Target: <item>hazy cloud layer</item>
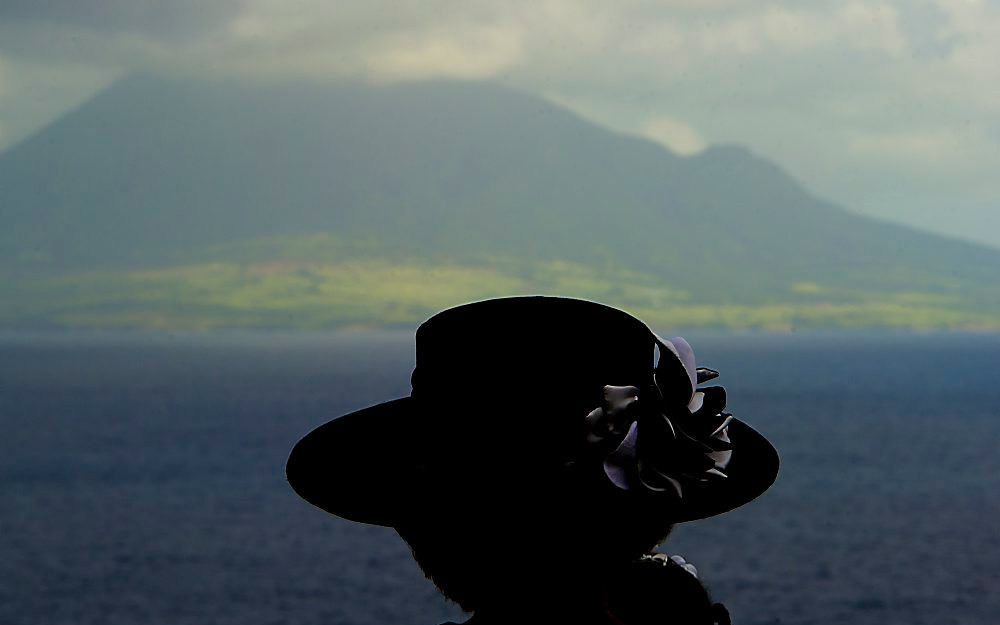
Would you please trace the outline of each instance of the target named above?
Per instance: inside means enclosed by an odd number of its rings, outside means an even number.
[[[969,0],[827,1],[756,2],[735,0],[627,1],[620,2],[548,0],[499,2],[278,0],[223,0],[56,2],[10,0],[0,4],[0,145],[13,140],[125,71],[150,68],[266,76],[296,74],[318,80],[350,75],[377,81],[416,80],[433,77],[498,80],[543,94],[599,122],[659,141],[681,153],[693,153],[714,142],[740,142],[775,160],[820,193],[863,211],[1000,243],[1000,108],[1000,3]],[[32,104],[24,94],[46,93],[46,105]]]
[[[114,34],[129,32],[140,33],[160,39],[188,40],[230,20],[244,8],[245,3],[241,0],[103,0],[99,1],[77,0],[4,0],[0,5],[0,22],[41,23],[56,25],[76,26]]]

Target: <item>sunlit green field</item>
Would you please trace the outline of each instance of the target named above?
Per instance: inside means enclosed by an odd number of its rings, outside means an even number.
[[[521,294],[555,294],[593,299],[627,309],[657,327],[760,329],[776,331],[821,328],[1000,329],[1000,312],[965,309],[961,301],[931,293],[839,293],[812,282],[789,284],[786,294],[774,294],[774,302],[755,306],[700,303],[688,293],[671,288],[649,275],[616,269],[597,269],[574,263],[555,261],[528,264],[514,259],[488,259],[477,263],[368,258],[306,260],[292,256],[255,262],[236,258],[221,262],[199,262],[157,269],[78,273],[7,285],[0,310],[0,325],[7,327],[68,327],[200,330],[220,328],[279,328],[312,329],[373,327],[413,327],[435,311],[470,300]]]

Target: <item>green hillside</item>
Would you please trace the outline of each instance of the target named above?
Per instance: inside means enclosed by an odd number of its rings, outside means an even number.
[[[657,326],[784,330],[807,328],[947,328],[996,329],[997,315],[965,307],[960,299],[924,292],[875,293],[832,289],[812,282],[789,283],[782,297],[769,304],[706,304],[687,291],[670,288],[655,275],[612,266],[601,267],[566,261],[537,261],[485,256],[480,261],[381,257],[347,253],[328,234],[305,237],[258,241],[252,244],[212,250],[190,264],[150,269],[82,272],[18,284],[5,299],[0,326],[169,329],[264,328],[322,329],[340,327],[414,326],[435,311],[470,300],[516,294],[549,293],[589,298],[624,307]]]
[[[624,306],[661,325],[784,329],[806,327],[1000,328],[1000,251],[865,218],[815,198],[774,165],[737,146],[716,147],[692,158],[681,158],[652,143],[607,131],[536,97],[481,83],[431,83],[391,86],[211,82],[143,76],[124,80],[0,157],[0,327],[303,328],[412,324],[443,307],[482,297],[523,293],[553,293],[588,297]]]

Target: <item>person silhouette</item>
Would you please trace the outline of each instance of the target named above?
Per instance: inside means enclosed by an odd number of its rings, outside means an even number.
[[[721,386],[698,387],[719,374],[696,366],[692,348],[682,338],[663,340],[631,314],[596,302],[561,297],[531,296],[484,300],[445,310],[425,321],[416,331],[416,366],[411,376],[412,394],[342,416],[316,428],[295,445],[286,464],[286,479],[302,498],[324,510],[347,519],[392,527],[409,546],[420,568],[444,595],[472,615],[467,624],[556,623],[634,625],[677,623],[728,624],[728,611],[711,600],[692,565],[679,558],[653,554],[676,524],[721,514],[755,499],[775,481],[779,463],[776,450],[762,435],[725,411],[726,395]]]

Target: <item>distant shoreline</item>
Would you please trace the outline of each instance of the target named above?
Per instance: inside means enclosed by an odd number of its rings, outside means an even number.
[[[0,328],[0,345],[37,345],[124,344],[147,343],[160,345],[201,343],[232,344],[286,344],[317,345],[361,341],[411,341],[416,328],[403,326],[381,327],[359,327],[354,326],[319,330],[272,328],[221,328],[205,330],[180,330],[125,328],[101,329],[79,328],[26,329]],[[752,340],[757,339],[850,340],[881,339],[920,337],[938,338],[959,337],[1000,337],[1000,329],[954,329],[944,328],[924,329],[902,328],[814,328],[783,330],[751,328],[747,329],[719,328],[656,328],[654,330],[664,335],[707,339],[740,338]]]

